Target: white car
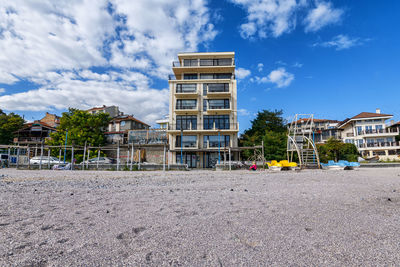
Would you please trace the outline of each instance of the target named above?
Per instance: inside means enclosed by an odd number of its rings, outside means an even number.
[[[105,157],[95,157],[97,158],[93,158],[80,163],[81,164],[98,164],[96,163],[103,164],[112,164],[114,162],[113,159],[112,159]]]
[[[47,163],[54,164],[62,164],[63,162],[64,161],[59,161],[59,159],[55,157],[51,157],[43,156],[42,157],[38,156],[30,159],[30,164],[34,164],[35,165],[40,164],[40,160],[42,163],[43,164],[49,164]]]

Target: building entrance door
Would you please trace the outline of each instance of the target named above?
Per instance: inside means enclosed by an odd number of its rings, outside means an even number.
[[[184,152],[182,156],[183,156],[182,159],[183,164],[187,164],[189,168],[197,168],[197,158],[196,153],[194,153]],[[181,155],[178,151],[178,153],[176,153],[176,162],[179,163],[181,162]]]
[[[202,155],[204,155],[203,162],[204,162],[203,167],[206,168],[211,168],[215,167],[215,166],[218,162],[218,152],[207,152]],[[222,158],[221,159],[222,161]]]

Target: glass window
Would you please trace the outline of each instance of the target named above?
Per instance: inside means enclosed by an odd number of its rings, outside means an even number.
[[[176,91],[177,93],[181,93],[196,92],[197,88],[197,85],[195,84],[177,84],[176,87]]]
[[[200,75],[200,79],[214,79],[214,75],[213,74],[203,73],[201,74]]]
[[[229,109],[229,99],[212,99],[208,100],[208,108],[211,109]]]
[[[204,136],[203,142],[203,146],[204,148],[213,147],[229,147],[230,143],[230,136],[228,135],[219,135],[221,136],[215,135],[211,135],[213,136]]]
[[[188,136],[184,135],[186,136],[182,136],[182,147],[196,147],[197,143],[197,136]],[[179,135],[177,136],[176,137],[176,147],[181,147],[181,136]]]
[[[197,66],[198,64],[198,60],[196,59],[184,59],[184,66]]]
[[[211,84],[208,84],[208,92],[229,92],[229,84],[227,83],[215,83]]]
[[[196,109],[197,104],[197,100],[192,99],[186,100],[188,99],[178,99],[176,105],[176,109]]]
[[[190,129],[194,130],[197,129],[197,116],[195,115],[184,115],[180,116],[176,116],[176,129],[179,130],[186,130]]]
[[[232,73],[204,73],[200,74],[200,79],[231,79],[232,77]]]
[[[207,84],[203,84],[203,95],[206,96],[207,94]]]
[[[203,129],[207,130],[208,129],[214,129],[214,124],[216,129],[230,129],[229,115],[207,115],[203,117],[203,121],[204,125],[203,124]]]
[[[189,80],[198,79],[198,77],[197,73],[192,73],[194,74],[184,74],[184,80]]]

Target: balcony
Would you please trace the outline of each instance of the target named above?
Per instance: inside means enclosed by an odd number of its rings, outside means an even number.
[[[51,137],[15,137],[13,140],[14,143],[41,143],[51,139]]]
[[[172,68],[175,75],[180,75],[185,72],[191,71],[196,72],[203,72],[211,69],[216,72],[223,72],[225,71],[234,73],[235,67],[235,62],[233,58],[223,58],[219,59],[185,59],[181,62],[177,61],[172,61]]]
[[[356,146],[360,149],[387,149],[400,148],[400,142],[392,141],[394,142],[381,142],[367,143],[359,144]]]
[[[196,132],[194,131],[201,132],[205,132],[210,131],[214,132],[219,131],[224,132],[228,132],[230,131],[235,132],[239,131],[239,124],[237,123],[232,123],[220,125],[213,124],[212,127],[207,127],[210,125],[206,125],[198,123],[193,125],[191,123],[189,126],[185,126],[185,124],[182,128],[182,131],[187,132]],[[168,127],[168,131],[173,132],[180,132],[181,130],[181,125],[179,124],[169,124]]]
[[[229,85],[229,83],[216,83],[212,84],[207,84],[207,97],[220,96],[229,96],[231,93]]]
[[[229,66],[235,66],[235,62],[233,58],[223,58],[219,59],[195,59],[183,60],[183,64],[180,63],[182,62],[177,61],[173,61],[172,66],[173,68],[188,67],[208,67]]]
[[[361,135],[376,136],[389,136],[398,135],[399,133],[398,129],[397,128],[391,129],[392,128],[388,128],[386,129],[374,129],[361,131],[357,132],[358,137],[359,136]]]
[[[193,84],[189,83],[186,84],[184,83],[180,84],[176,84],[175,91],[175,95],[178,97],[183,97],[181,98],[189,97],[193,97],[198,95],[197,84]]]

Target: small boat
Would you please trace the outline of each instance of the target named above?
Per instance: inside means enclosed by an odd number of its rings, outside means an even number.
[[[327,162],[329,163],[321,163],[322,168],[326,170],[353,170],[359,167],[360,165],[360,163],[356,162],[349,162],[345,160],[340,160],[337,162],[331,160]]]
[[[269,169],[272,171],[290,170],[294,170],[298,169],[297,163],[293,162],[289,162],[288,160],[282,160],[279,162],[275,161],[277,160],[272,160],[271,162],[267,162],[268,168]]]

